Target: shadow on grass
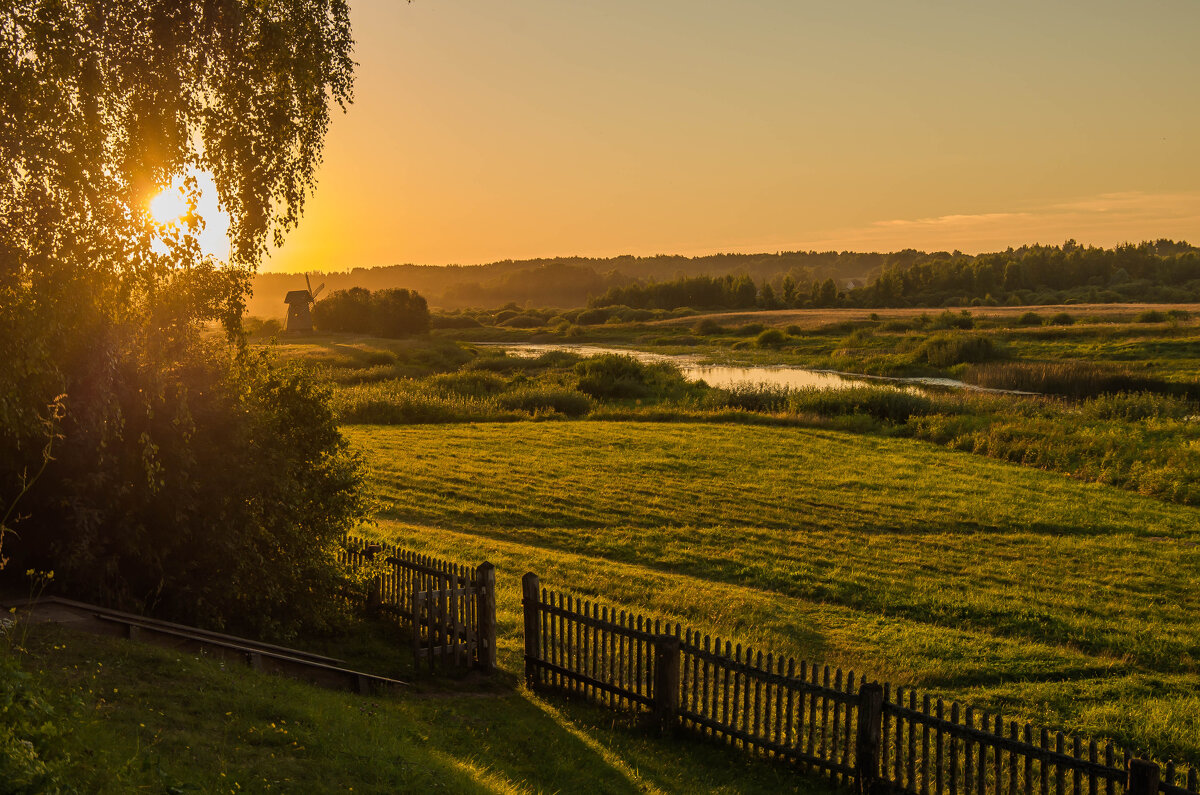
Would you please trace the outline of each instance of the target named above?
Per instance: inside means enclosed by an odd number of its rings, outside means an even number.
[[[67,731],[64,743],[72,761],[68,773],[72,787],[87,791],[125,791],[146,787],[171,791],[230,792],[387,792],[443,789],[455,792],[731,792],[826,791],[825,785],[796,771],[712,745],[660,738],[639,728],[629,716],[579,702],[553,703],[521,688],[480,693],[450,692],[367,697],[325,690],[174,651],[52,627],[36,627],[19,662],[50,695]]]

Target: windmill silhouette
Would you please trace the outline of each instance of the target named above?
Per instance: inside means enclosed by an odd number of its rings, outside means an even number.
[[[313,328],[311,306],[324,288],[323,283],[313,290],[308,275],[305,274],[307,289],[289,291],[284,299],[289,308],[284,329],[288,332],[311,332]]]

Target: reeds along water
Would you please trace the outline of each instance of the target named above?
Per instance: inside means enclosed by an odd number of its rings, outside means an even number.
[[[1139,375],[1127,370],[1089,362],[1062,361],[1058,362],[995,362],[970,366],[963,375],[963,381],[982,387],[1033,392],[1076,398],[1085,398],[1120,392],[1147,392],[1163,394],[1171,392],[1176,387],[1163,380]]]

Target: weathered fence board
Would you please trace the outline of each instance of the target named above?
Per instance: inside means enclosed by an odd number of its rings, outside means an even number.
[[[523,576],[526,682],[532,687],[560,689],[615,708],[641,712],[662,730],[693,734],[826,775],[834,784],[855,784],[860,793],[904,792],[914,795],[1102,795],[1144,795],[1198,795],[1196,768],[1183,772],[1170,762],[1162,769],[1108,743],[1103,746],[1036,728],[901,687],[865,681],[854,672],[780,658],[669,623],[636,616],[542,589],[536,574]]]

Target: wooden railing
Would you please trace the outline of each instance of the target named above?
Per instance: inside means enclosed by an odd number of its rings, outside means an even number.
[[[567,691],[618,709],[638,711],[662,730],[678,731],[735,746],[751,754],[782,760],[829,777],[834,784],[854,783],[861,792],[903,792],[915,795],[1108,795],[1197,795],[1197,769],[1177,770],[1172,762],[1162,767],[1118,749],[1024,725],[897,687],[856,679],[855,673],[766,654],[685,628],[542,589],[537,576],[529,572],[522,580],[525,638],[525,677],[531,687]]]
[[[474,568],[348,535],[344,541],[340,561],[352,568],[371,568],[375,570],[366,593],[360,597],[367,610],[389,615],[410,630],[415,666],[419,669],[423,659],[431,667],[477,667],[490,671],[496,668],[495,622],[495,570],[491,563],[485,562]]]

